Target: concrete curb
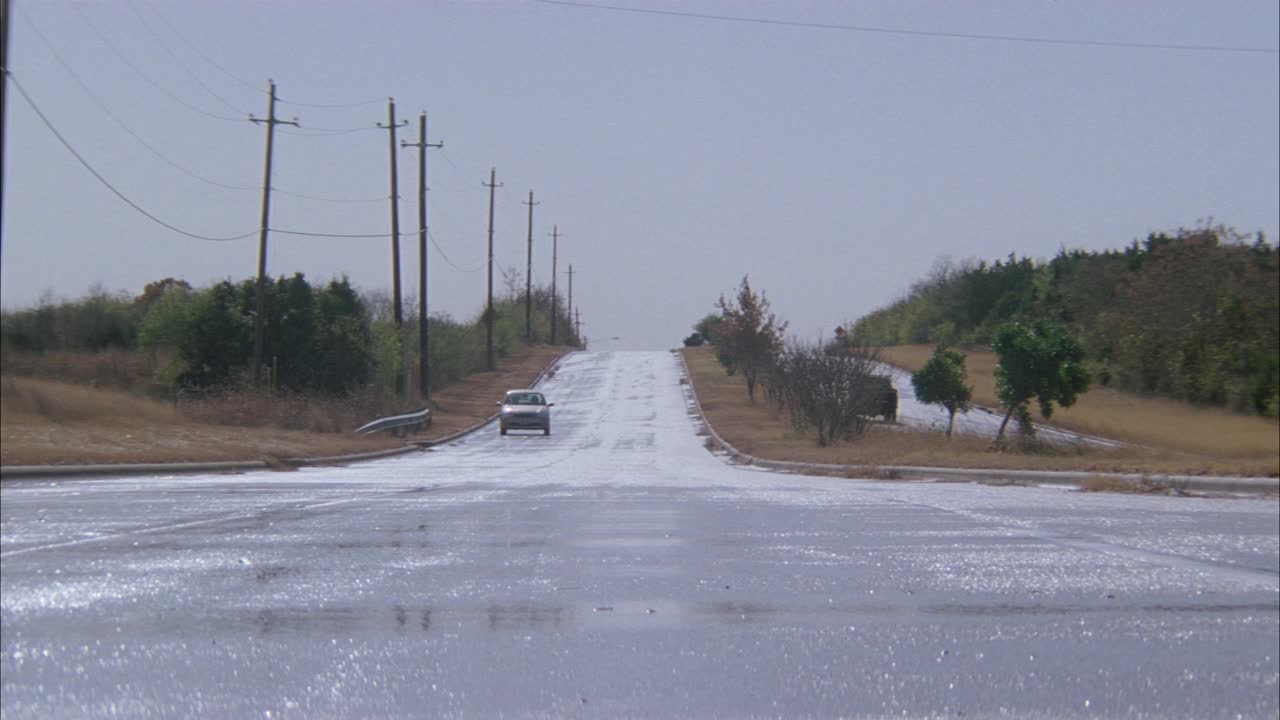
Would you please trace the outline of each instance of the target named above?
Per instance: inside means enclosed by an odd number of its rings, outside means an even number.
[[[793,462],[764,459],[744,453],[725,440],[708,421],[701,405],[683,351],[676,350],[696,415],[716,445],[738,464],[783,472],[844,476],[877,480],[909,480],[943,482],[980,482],[988,484],[1081,485],[1089,478],[1113,479],[1138,487],[1145,485],[1177,491],[1242,494],[1268,496],[1280,495],[1280,478],[1223,476],[1153,475],[1072,471],[1050,471],[899,466],[867,466]]]
[[[60,465],[40,466],[0,466],[0,478],[7,479],[39,478],[44,477],[146,475],[239,472],[277,468],[294,469],[305,466],[342,464],[379,459],[415,452],[421,452],[426,448],[453,441],[482,428],[497,417],[496,413],[485,420],[458,432],[434,440],[413,442],[408,446],[358,454],[307,458],[284,458],[277,464],[259,460],[251,461],[127,464]],[[577,350],[569,350],[554,358],[536,377],[533,386],[541,383],[563,358]]]
[[[236,472],[267,469],[269,465],[264,461],[185,463],[116,464],[29,466],[0,466],[0,478],[11,479],[92,475],[97,476],[159,474],[186,474],[208,472]]]

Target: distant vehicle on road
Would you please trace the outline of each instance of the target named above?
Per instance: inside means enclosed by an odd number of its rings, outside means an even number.
[[[551,429],[550,409],[555,403],[548,403],[544,395],[539,391],[527,389],[507,390],[503,400],[496,403],[501,407],[499,415],[499,429],[501,435],[507,435],[509,429],[542,430],[544,435],[550,435]]]
[[[897,421],[898,397],[897,391],[893,388],[890,378],[883,376],[873,376],[869,378],[870,384],[870,391],[863,400],[863,406],[859,414],[869,417],[881,416],[886,422],[892,423]]]

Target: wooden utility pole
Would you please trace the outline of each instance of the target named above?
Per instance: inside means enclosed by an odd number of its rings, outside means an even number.
[[[568,287],[567,310],[567,315],[570,319],[572,321],[574,311],[573,300],[573,278],[574,272],[572,264],[570,262],[568,272]],[[569,329],[571,333],[573,329],[572,324]]]
[[[553,224],[553,255],[552,278],[551,295],[550,345],[556,344],[557,316],[557,303],[556,286],[558,239],[558,226]]]
[[[254,352],[252,375],[255,386],[261,383],[261,379],[265,338],[265,318],[266,312],[265,293],[265,280],[268,238],[274,128],[278,123],[299,126],[296,118],[292,121],[283,121],[275,118],[276,87],[273,81],[269,79],[269,97],[267,118],[261,119],[250,116],[252,122],[266,124],[266,140],[265,163],[261,211],[256,285],[256,302]]]
[[[525,299],[526,309],[526,341],[532,342],[531,305],[531,284],[533,221],[533,206],[540,203],[534,203],[532,189],[529,193],[529,199],[525,204],[529,205],[528,222],[527,259],[526,282],[526,295]]]
[[[491,168],[491,176],[488,183],[484,183],[490,190],[489,216],[488,227],[488,262],[487,301],[485,314],[486,322],[486,350],[487,368],[491,371],[496,369],[493,344],[494,309],[493,304],[493,266],[494,254],[493,250],[494,194],[495,188],[502,185],[496,182],[496,168]]]
[[[4,158],[7,157],[6,150],[5,130],[7,111],[8,60],[10,40],[10,8],[11,0],[0,0],[0,218],[3,218],[4,180]],[[3,238],[2,233],[2,223],[0,223],[0,257],[2,257]]]
[[[407,121],[397,124],[395,118],[395,104],[393,98],[389,98],[388,115],[388,124],[377,123],[377,127],[389,130],[390,168],[390,192],[392,260],[393,284],[393,303],[394,321],[397,328],[402,324],[401,279],[400,268],[398,202],[398,185],[396,128],[407,125]]]
[[[415,144],[403,140],[400,147],[417,147],[419,151],[418,205],[419,293],[419,389],[423,400],[430,400],[430,371],[428,349],[428,285],[427,216],[426,151],[427,147],[442,148],[444,143],[427,143],[427,115],[422,111],[419,123],[419,140]]]

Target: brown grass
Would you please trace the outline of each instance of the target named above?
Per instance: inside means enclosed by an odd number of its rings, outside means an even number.
[[[1199,407],[1160,398],[1144,397],[1107,388],[1094,388],[1080,397],[1072,407],[1055,409],[1052,421],[1054,425],[1078,432],[1116,439],[1157,449],[1188,452],[1226,461],[1240,460],[1275,463],[1280,456],[1280,427],[1275,420],[1241,415],[1218,409]],[[974,387],[975,402],[996,409],[999,404],[994,395],[995,354],[988,350],[965,350],[970,381]],[[886,361],[912,372],[920,369],[933,352],[932,346],[918,345],[884,348],[882,356]]]
[[[345,407],[340,401],[309,401],[303,398],[277,398],[244,392],[214,401],[161,402],[120,392],[42,379],[5,376],[0,383],[0,465],[20,465],[179,462],[251,460],[344,455],[404,446],[404,441],[383,433],[371,436],[353,436],[349,430],[373,417],[362,415],[357,403]],[[565,349],[541,346],[500,363],[498,372],[476,374],[436,394],[433,404],[433,426],[413,439],[437,438],[486,418],[507,386],[526,386]],[[333,427],[331,432],[305,431],[282,426]]]
[[[901,426],[875,425],[863,439],[824,448],[817,447],[812,433],[802,433],[791,428],[786,415],[762,400],[752,404],[747,401],[744,382],[739,376],[727,376],[708,347],[684,350],[694,384],[708,420],[725,439],[744,453],[775,460],[870,466],[910,465],[947,467],[1085,471],[1101,473],[1212,474],[1274,476],[1280,472],[1280,459],[1276,454],[1240,457],[1176,447],[1134,447],[1112,450],[1097,448],[1059,448],[1042,444],[996,452],[991,449],[990,439],[958,435],[949,440],[941,433],[910,430]]]
[[[104,389],[117,389],[143,392],[158,399],[172,398],[172,387],[152,380],[167,360],[163,352],[155,350],[146,351],[106,350],[99,352],[80,352],[64,351],[40,353],[5,351],[0,357],[5,375],[38,378],[87,385]]]

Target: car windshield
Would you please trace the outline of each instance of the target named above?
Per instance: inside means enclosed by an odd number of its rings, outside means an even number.
[[[513,405],[545,405],[545,401],[543,397],[540,393],[512,393],[507,396],[506,400],[506,404]]]

